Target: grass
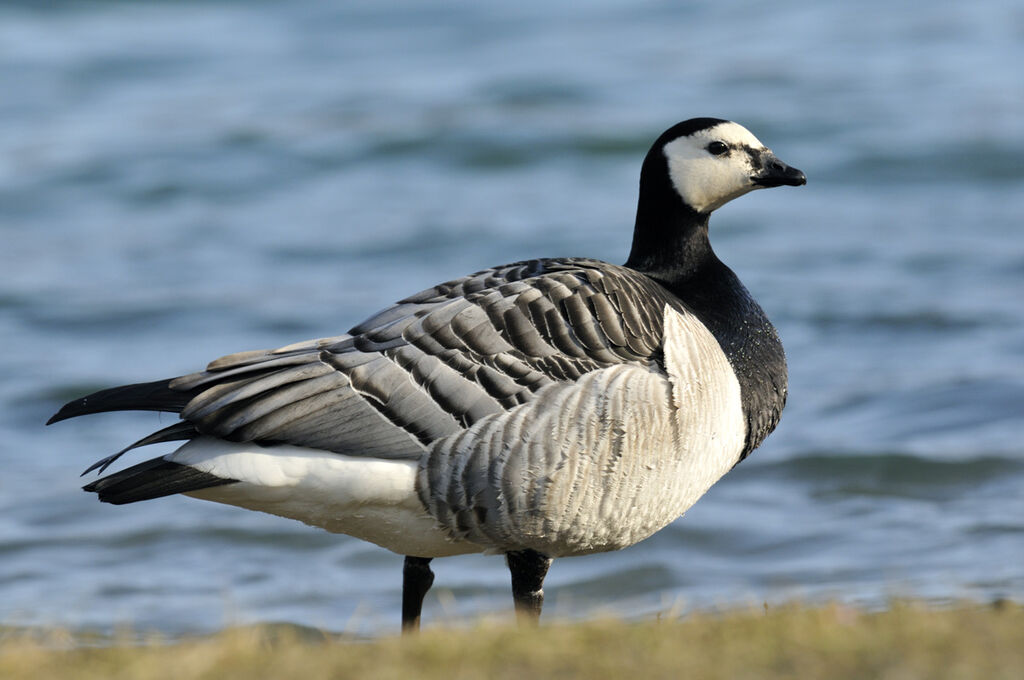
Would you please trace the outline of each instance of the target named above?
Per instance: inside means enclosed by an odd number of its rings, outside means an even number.
[[[771,680],[775,678],[882,679],[982,678],[989,680],[1024,678],[1024,605],[1003,602],[992,605],[963,604],[943,609],[910,602],[894,602],[885,612],[865,612],[838,605],[807,607],[794,604],[771,609],[692,614],[677,620],[630,623],[608,620],[572,624],[554,623],[533,630],[486,623],[470,628],[428,627],[415,638],[386,637],[370,641],[352,641],[325,634],[319,637],[282,627],[235,628],[210,636],[168,642],[153,638],[140,642],[135,637],[99,646],[96,641],[55,632],[23,631],[0,632],[0,677],[5,680],[74,678],[78,680],[156,680],[296,678],[303,680],[346,678],[450,680],[486,678],[496,680],[570,678],[642,680],[664,678]]]

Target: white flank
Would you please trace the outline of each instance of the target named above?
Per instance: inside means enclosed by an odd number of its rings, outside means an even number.
[[[202,436],[188,443],[165,458],[224,478],[235,479],[239,482],[188,493],[193,497],[237,506],[298,520],[310,525],[360,538],[400,554],[424,557],[437,557],[483,551],[483,547],[466,542],[453,542],[421,504],[415,489],[418,461],[359,457],[293,446],[261,447],[250,443],[239,444]]]

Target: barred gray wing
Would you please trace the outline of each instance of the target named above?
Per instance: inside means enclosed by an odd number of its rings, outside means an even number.
[[[309,341],[273,350],[233,354],[214,361],[205,371],[172,380],[170,388],[193,395],[180,413],[198,432],[236,441],[294,444],[349,454],[394,458],[417,458],[431,442],[464,429],[483,418],[531,400],[540,388],[556,382],[571,382],[592,371],[617,364],[658,362],[662,338],[662,311],[666,303],[678,305],[662,287],[634,271],[591,259],[532,260],[486,270],[433,287],[399,302],[358,325],[346,335]]]

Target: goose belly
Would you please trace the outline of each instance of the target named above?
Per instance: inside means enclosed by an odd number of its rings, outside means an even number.
[[[190,492],[189,496],[289,518],[336,533],[346,534],[381,546],[399,554],[423,557],[437,557],[483,551],[484,547],[465,541],[453,541],[424,508],[415,491],[418,461],[366,458],[291,446],[262,447],[252,444],[239,444],[211,438],[197,438],[170,455],[168,459],[237,482]]]

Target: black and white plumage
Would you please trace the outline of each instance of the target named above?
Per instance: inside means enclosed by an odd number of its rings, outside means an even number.
[[[472,552],[506,553],[518,611],[540,615],[541,585],[551,558],[619,549],[637,543],[677,518],[775,428],[786,399],[786,365],[781,343],[766,316],[730,269],[717,259],[708,241],[708,215],[724,203],[756,188],[805,184],[804,174],[783,164],[748,131],[733,122],[700,117],[673,126],[656,141],[643,163],[632,251],[624,267],[582,258],[531,260],[484,270],[408,297],[340,336],[223,357],[193,375],[105,390],[65,405],[49,422],[107,410],[177,411],[182,420],[93,465],[102,471],[128,449],[152,443],[186,440],[176,451],[87,484],[105,502],[123,504],[178,493],[276,514],[364,539],[406,556],[402,623],[416,627],[423,597],[433,580],[428,561],[434,557]]]

